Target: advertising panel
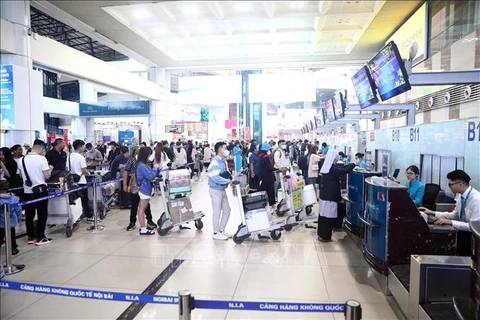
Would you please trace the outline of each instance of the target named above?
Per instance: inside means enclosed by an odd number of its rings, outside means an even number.
[[[86,116],[90,117],[95,116],[112,116],[135,115],[150,115],[150,104],[148,100],[143,100],[139,101],[130,101],[108,102],[84,103],[79,103],[79,116]]]
[[[0,126],[2,130],[15,129],[15,109],[14,96],[13,73],[13,69],[11,65],[1,65],[0,82]]]
[[[400,54],[403,59],[413,60],[413,66],[426,59],[426,47],[427,43],[426,39],[427,35],[426,28],[427,17],[426,2],[422,7],[415,12],[394,34],[391,38],[386,41],[386,43],[393,41],[397,44]]]

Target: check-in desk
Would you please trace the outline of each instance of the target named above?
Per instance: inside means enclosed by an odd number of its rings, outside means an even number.
[[[406,187],[392,181],[378,177],[368,177],[365,181],[365,207],[364,216],[358,216],[364,227],[363,253],[366,260],[374,269],[385,276],[388,276],[388,267],[396,265],[409,264],[411,254],[450,255],[456,255],[457,231],[450,226],[427,224],[408,194]]]
[[[458,319],[465,320],[475,320],[480,319],[480,246],[480,221],[470,221],[470,227],[472,235],[472,240],[470,264],[470,284],[468,297],[456,296],[453,299],[454,310]]]
[[[363,225],[358,216],[362,216],[365,209],[364,207],[365,199],[365,179],[372,176],[381,176],[381,173],[377,172],[357,171],[354,170],[347,175],[347,191],[341,195],[346,204],[346,211],[345,218],[343,222],[343,225],[346,230],[357,237],[363,237]]]

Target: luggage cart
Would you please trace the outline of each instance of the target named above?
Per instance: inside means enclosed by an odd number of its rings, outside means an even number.
[[[65,229],[66,237],[68,238],[72,236],[74,228],[77,224],[76,222],[81,216],[83,212],[81,201],[77,201],[71,204],[70,205],[69,194],[62,194],[61,188],[49,188],[49,195],[59,195],[56,197],[48,200],[48,212],[47,225],[56,225],[65,224]]]
[[[191,205],[190,198],[192,190],[190,181],[188,186],[184,187],[171,187],[169,182],[170,181],[163,177],[171,174],[175,171],[184,171],[183,174],[190,176],[190,172],[186,169],[179,169],[181,170],[163,171],[160,177],[152,181],[156,189],[159,189],[165,211],[161,215],[157,222],[158,227],[157,231],[160,236],[166,236],[170,230],[177,226],[182,230],[192,228],[183,226],[193,221],[197,230],[201,230],[204,225],[201,219],[206,215],[201,211],[194,212]]]
[[[308,225],[317,221],[318,217],[311,215],[313,206],[316,202],[316,195],[312,184],[306,186],[304,180],[297,181],[293,190],[289,181],[290,175],[285,175],[281,181],[282,189],[285,190],[284,197],[285,202],[290,212],[290,214],[286,222],[284,229],[287,231],[291,231],[296,226],[301,225],[305,225],[306,228],[311,228],[315,229],[316,228]]]
[[[247,193],[246,188],[248,186],[247,181],[247,177],[246,175],[241,173],[237,173],[232,180],[240,182],[241,197],[242,196],[243,196]],[[234,186],[232,186],[232,191],[234,196],[236,197],[238,196],[236,187]]]
[[[103,220],[107,216],[110,211],[110,205],[115,201],[115,197],[114,197],[117,186],[116,182],[104,183],[113,180],[109,171],[101,170],[103,171],[96,171],[94,175],[98,178],[90,181],[92,182],[101,184],[102,185],[97,187],[100,189],[97,193],[96,199],[100,214],[99,218]],[[91,211],[93,211],[93,199],[94,197],[93,192],[93,188],[89,188],[88,190],[89,206]]]
[[[240,209],[241,221],[242,221],[233,237],[233,241],[237,244],[240,244],[244,242],[244,240],[253,235],[259,235],[259,238],[261,233],[270,232],[271,239],[275,240],[279,240],[281,237],[281,232],[285,224],[285,221],[272,223],[271,218],[271,213],[269,219],[268,224],[263,221],[262,222],[265,226],[265,228],[250,230],[248,224],[244,208],[244,196],[237,196],[239,208]],[[239,181],[233,181],[233,184],[237,191],[236,192],[238,195],[242,194]],[[263,205],[262,214],[265,210],[268,215],[268,202],[265,194],[265,200]],[[261,212],[257,210],[252,210],[248,212],[254,213],[256,214]],[[264,191],[259,193],[265,193]],[[252,194],[248,196],[255,195]]]

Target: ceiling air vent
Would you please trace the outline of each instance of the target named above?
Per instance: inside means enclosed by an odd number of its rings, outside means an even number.
[[[430,96],[428,100],[428,105],[431,109],[433,107],[434,103],[434,97],[432,96]]]
[[[450,94],[448,91],[444,96],[444,100],[445,104],[449,104],[450,100]]]
[[[464,92],[464,96],[466,99],[470,98],[471,94],[472,94],[472,90],[471,86],[466,86]]]
[[[416,111],[419,112],[441,108],[447,107],[451,105],[459,105],[466,102],[480,100],[480,84],[473,84],[471,85],[461,85],[448,88],[419,98],[410,102],[415,104]]]

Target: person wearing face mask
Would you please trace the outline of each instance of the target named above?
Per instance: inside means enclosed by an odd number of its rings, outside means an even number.
[[[406,170],[406,174],[408,181],[406,184],[407,190],[412,200],[417,207],[421,206],[422,204],[425,192],[425,185],[418,180],[419,174],[419,168],[414,165],[410,165]]]
[[[181,142],[179,140],[176,144],[174,152],[175,156],[175,160],[174,162],[176,169],[182,169],[186,168],[187,162],[187,155],[186,151],[182,146]]]
[[[86,178],[91,176],[87,168],[86,160],[83,155],[85,144],[84,140],[75,140],[73,143],[74,153],[70,154],[67,160],[67,169],[72,173],[80,176],[80,180],[77,182],[79,186],[84,187],[87,183]],[[94,219],[89,207],[88,190],[84,189],[80,191],[81,195],[81,201],[84,215],[87,217],[87,222],[94,222]]]
[[[121,152],[120,149],[116,142],[113,141],[109,143],[110,149],[110,151],[107,158],[107,160],[110,164]]]
[[[227,224],[230,216],[230,207],[226,193],[226,189],[233,179],[228,171],[226,159],[228,158],[229,154],[226,143],[222,142],[217,142],[214,147],[216,156],[212,158],[208,171],[208,178],[209,192],[212,203],[213,214],[212,218],[214,235],[213,236],[213,240],[227,240],[231,237],[225,230]]]
[[[86,151],[84,156],[85,156],[87,167],[95,167],[99,165],[99,164],[103,162],[103,158],[102,154],[98,149],[94,149],[92,144],[87,142],[86,147]]]
[[[274,211],[276,202],[275,191],[275,180],[273,172],[277,170],[271,163],[270,159],[271,151],[271,145],[268,143],[263,143],[260,148],[258,163],[257,168],[259,169],[254,173],[258,178],[260,191],[266,191],[272,211]]]
[[[272,155],[273,160],[274,168],[281,171],[286,172],[288,169],[290,165],[289,158],[287,157],[285,152],[286,148],[286,141],[282,139],[278,141],[278,148],[273,151],[273,157]],[[275,197],[277,194],[280,183],[280,181],[275,181],[274,183]]]

